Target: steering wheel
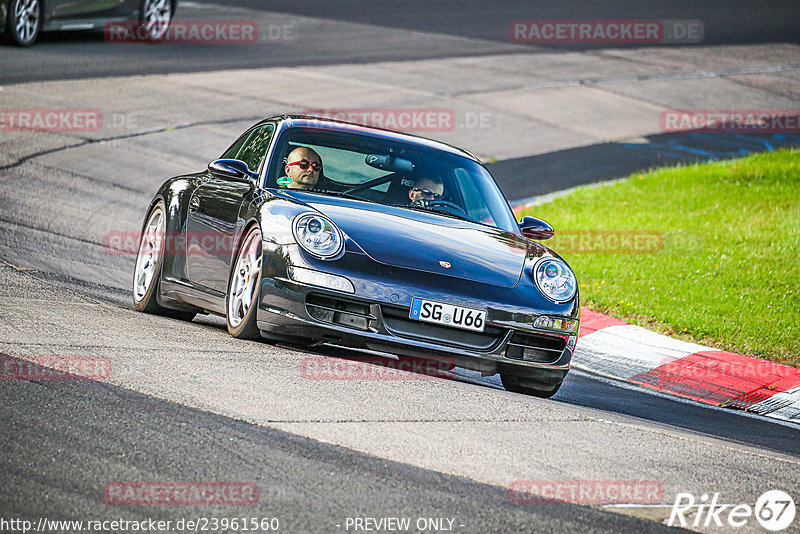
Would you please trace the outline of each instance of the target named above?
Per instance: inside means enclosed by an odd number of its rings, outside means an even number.
[[[427,207],[431,208],[431,207],[435,208],[439,207],[453,210],[460,212],[456,214],[461,214],[465,217],[469,218],[467,213],[465,209],[459,205],[449,201],[441,200],[431,200],[427,202]]]

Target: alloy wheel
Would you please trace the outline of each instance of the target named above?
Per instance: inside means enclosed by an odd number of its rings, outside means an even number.
[[[230,326],[234,328],[238,327],[247,316],[254,299],[260,279],[262,261],[261,234],[258,228],[253,228],[247,235],[240,250],[230,284],[228,299],[228,319]]]
[[[40,14],[40,5],[39,0],[18,0],[14,7],[14,31],[21,45],[22,44],[29,44],[33,42],[38,34]]]
[[[135,302],[141,302],[152,285],[157,272],[162,251],[165,218],[161,206],[156,205],[146,223],[139,247],[134,274],[134,285],[133,290]]]
[[[147,35],[152,39],[161,39],[167,33],[171,20],[172,12],[170,0],[144,0],[142,17],[142,21],[147,31]]]

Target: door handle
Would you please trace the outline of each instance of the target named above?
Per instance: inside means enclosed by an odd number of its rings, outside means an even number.
[[[200,202],[198,198],[195,196],[190,198],[189,205],[189,212],[194,213],[198,211],[200,206]]]

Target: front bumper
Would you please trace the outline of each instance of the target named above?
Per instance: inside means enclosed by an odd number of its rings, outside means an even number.
[[[361,254],[347,254],[339,261],[325,262],[309,257],[295,245],[282,246],[265,243],[262,284],[260,289],[257,325],[265,337],[276,339],[309,339],[348,346],[388,352],[403,356],[444,359],[457,366],[490,374],[506,372],[523,375],[543,383],[559,384],[568,371],[577,336],[577,324],[571,333],[532,328],[536,317],[543,314],[554,314],[579,319],[578,304],[534,308],[522,305],[525,288],[498,288],[464,280],[381,265]],[[408,313],[413,296],[487,310],[486,328],[483,334],[408,319]],[[313,269],[347,277],[356,289],[355,295],[298,283],[288,277],[287,268],[291,265]]]

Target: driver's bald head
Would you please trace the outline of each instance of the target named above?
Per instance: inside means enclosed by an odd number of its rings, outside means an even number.
[[[308,147],[304,147],[300,146],[291,151],[287,157],[287,163],[290,163],[305,159],[312,163],[321,163],[321,159],[319,155],[312,149]]]

